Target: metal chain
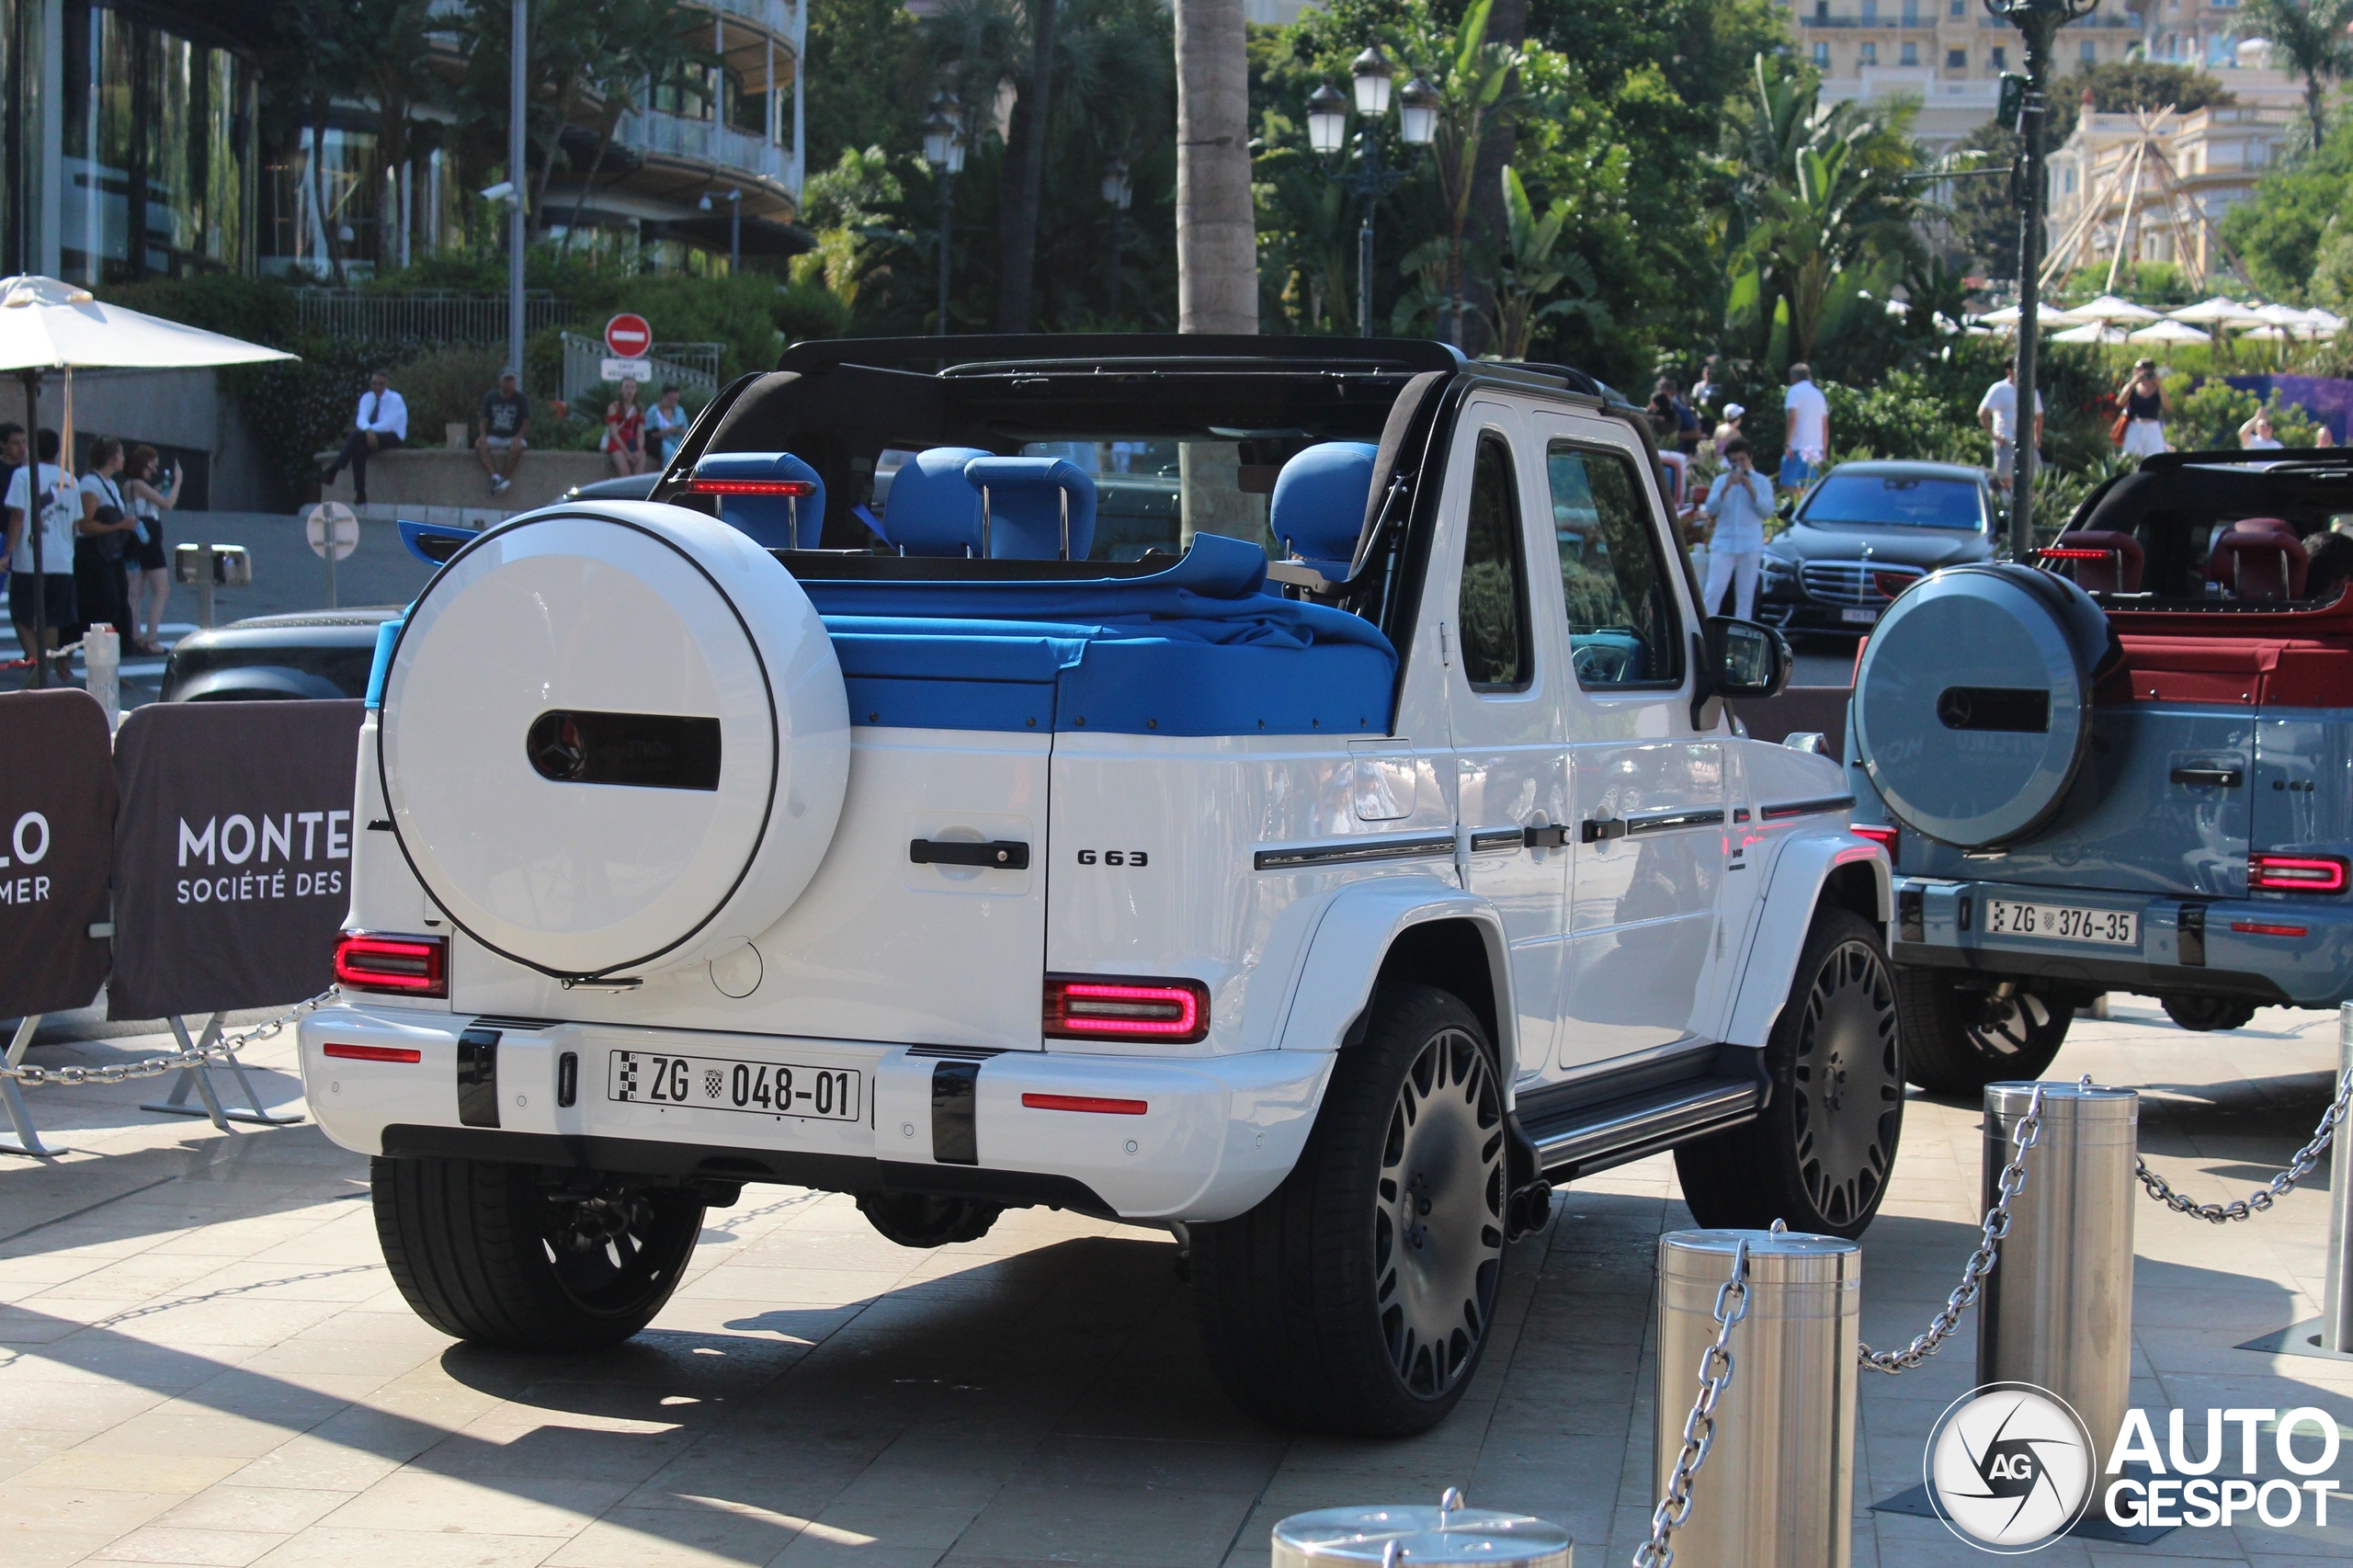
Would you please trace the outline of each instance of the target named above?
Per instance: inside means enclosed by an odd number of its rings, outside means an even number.
[[[1699,1392],[1683,1427],[1682,1445],[1666,1490],[1653,1511],[1650,1537],[1633,1553],[1631,1568],[1671,1568],[1676,1555],[1670,1543],[1672,1533],[1683,1525],[1691,1507],[1691,1486],[1712,1448],[1715,1434],[1713,1410],[1733,1375],[1733,1361],[1728,1346],[1733,1329],[1745,1318],[1747,1309],[1748,1243],[1744,1239],[1736,1244],[1731,1275],[1718,1291],[1712,1315],[1717,1326],[1717,1335],[1703,1356],[1699,1371]]]
[[[1867,1345],[1859,1346],[1860,1364],[1865,1367],[1892,1376],[1918,1367],[1938,1351],[1957,1326],[1961,1314],[1979,1298],[1984,1279],[1997,1261],[1998,1243],[2009,1233],[2011,1203],[2025,1186],[2025,1156],[2039,1142],[2043,1086],[2038,1082],[2013,1133],[2016,1153],[1997,1176],[1997,1197],[1983,1219],[1980,1242],[1964,1267],[1961,1281],[1926,1330],[1901,1351],[1875,1352]]]
[[[299,1004],[283,1014],[234,1036],[225,1036],[214,1044],[120,1064],[49,1067],[32,1063],[12,1066],[0,1062],[0,1075],[28,1086],[55,1085],[114,1085],[229,1060],[243,1047],[278,1035],[287,1026],[335,994],[332,988]]]
[[[2200,1204],[2180,1194],[2136,1156],[2135,1175],[2150,1197],[2175,1211],[2219,1224],[2249,1219],[2255,1213],[2270,1210],[2278,1199],[2311,1173],[2320,1155],[2329,1147],[2336,1129],[2347,1119],[2349,1104],[2353,1104],[2353,1069],[2341,1077],[2336,1096],[2325,1113],[2314,1135],[2295,1155],[2288,1167],[2274,1176],[2262,1189],[2226,1204]]]

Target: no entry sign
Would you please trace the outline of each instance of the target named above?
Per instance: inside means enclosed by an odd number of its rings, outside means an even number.
[[[625,359],[642,358],[653,342],[650,325],[642,316],[624,312],[608,320],[604,335],[606,346],[614,357]]]

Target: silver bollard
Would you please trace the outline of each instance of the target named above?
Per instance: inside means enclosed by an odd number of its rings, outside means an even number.
[[[1333,1508],[1290,1516],[1275,1524],[1271,1535],[1272,1568],[1310,1568],[1313,1564],[1449,1564],[1499,1568],[1574,1568],[1574,1541],[1561,1527],[1534,1517],[1467,1508],[1458,1490],[1449,1487],[1438,1506],[1384,1506]]]
[[[2060,1397],[2083,1419],[2100,1455],[2115,1442],[2128,1406],[2131,1372],[2137,1099],[2135,1090],[2052,1082],[2041,1084],[2040,1138],[2025,1158],[2023,1187],[2011,1204],[2011,1222],[1981,1299],[1976,1379],[1978,1385],[2014,1381],[2036,1385]],[[1998,1176],[2015,1152],[2015,1129],[2037,1085],[2024,1081],[1991,1084],[1984,1091],[1983,1202],[1989,1208],[1997,1197]]]
[[[1845,1568],[1850,1559],[1859,1319],[1860,1247],[1841,1238],[1785,1232],[1685,1231],[1661,1237],[1658,1271],[1659,1350],[1654,1468],[1657,1494],[1668,1490],[1698,1388],[1699,1368],[1718,1335],[1714,1310],[1741,1241],[1748,1246],[1746,1313],[1729,1337],[1733,1371],[1715,1408],[1714,1445],[1692,1483],[1689,1514],[1672,1540],[1677,1568]]]
[[[94,625],[86,630],[81,642],[85,670],[85,691],[101,705],[110,732],[120,725],[119,668],[120,665],[119,634],[112,625]]]
[[[2330,1157],[2331,1224],[2320,1342],[2323,1350],[2353,1355],[2353,1159],[2345,1151],[2353,1144],[2353,1131],[2341,1126],[2333,1137]],[[2340,1007],[2338,1079],[2333,1090],[2343,1085],[2345,1073],[2353,1072],[2353,1003]]]

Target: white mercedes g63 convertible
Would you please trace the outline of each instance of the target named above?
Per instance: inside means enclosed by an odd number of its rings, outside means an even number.
[[[1670,1147],[1699,1222],[1857,1234],[1885,1195],[1904,1106],[1884,852],[1845,828],[1851,799],[1830,757],[1745,739],[1721,699],[1778,691],[1789,659],[1777,632],[1702,614],[1640,413],[1574,369],[1474,363],[1437,344],[1199,337],[1027,337],[811,343],[722,391],[647,501],[560,503],[473,535],[407,527],[440,570],[381,642],[361,744],[352,909],[335,960],[341,995],[300,1026],[309,1105],[333,1140],[369,1155],[386,1259],[414,1309],[453,1336],[541,1350],[610,1345],[649,1323],[686,1269],[706,1209],[760,1181],[852,1193],[878,1231],[911,1247],[977,1238],[1006,1206],[1049,1205],[1174,1231],[1218,1372],[1237,1402],[1279,1423],[1371,1435],[1427,1428],[1462,1395],[1491,1330],[1506,1245],[1549,1215],[1549,1185]]]

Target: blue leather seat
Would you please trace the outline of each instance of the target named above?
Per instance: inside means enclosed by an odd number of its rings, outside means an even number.
[[[779,452],[708,453],[697,461],[689,481],[690,491],[715,494],[721,519],[767,549],[817,549],[824,518],[825,489],[815,469],[795,455]],[[751,487],[768,485],[781,487],[766,493]],[[745,490],[730,492],[731,484],[744,484]]]
[[[1365,442],[1324,442],[1308,448],[1288,460],[1278,476],[1270,505],[1269,529],[1294,559],[1319,571],[1329,582],[1346,579],[1352,567],[1370,493],[1377,448]]]
[[[963,477],[977,494],[986,491],[989,554],[997,559],[1057,560],[1064,558],[1063,532],[1064,510],[1067,506],[1069,560],[1084,560],[1091,548],[1096,521],[1096,486],[1086,472],[1066,459],[986,457],[974,458],[963,467]]]
[[[958,556],[978,552],[981,545],[981,498],[978,491],[966,481],[964,471],[970,461],[992,456],[980,449],[943,447],[922,451],[900,467],[892,477],[882,518],[885,539],[909,554]]]

